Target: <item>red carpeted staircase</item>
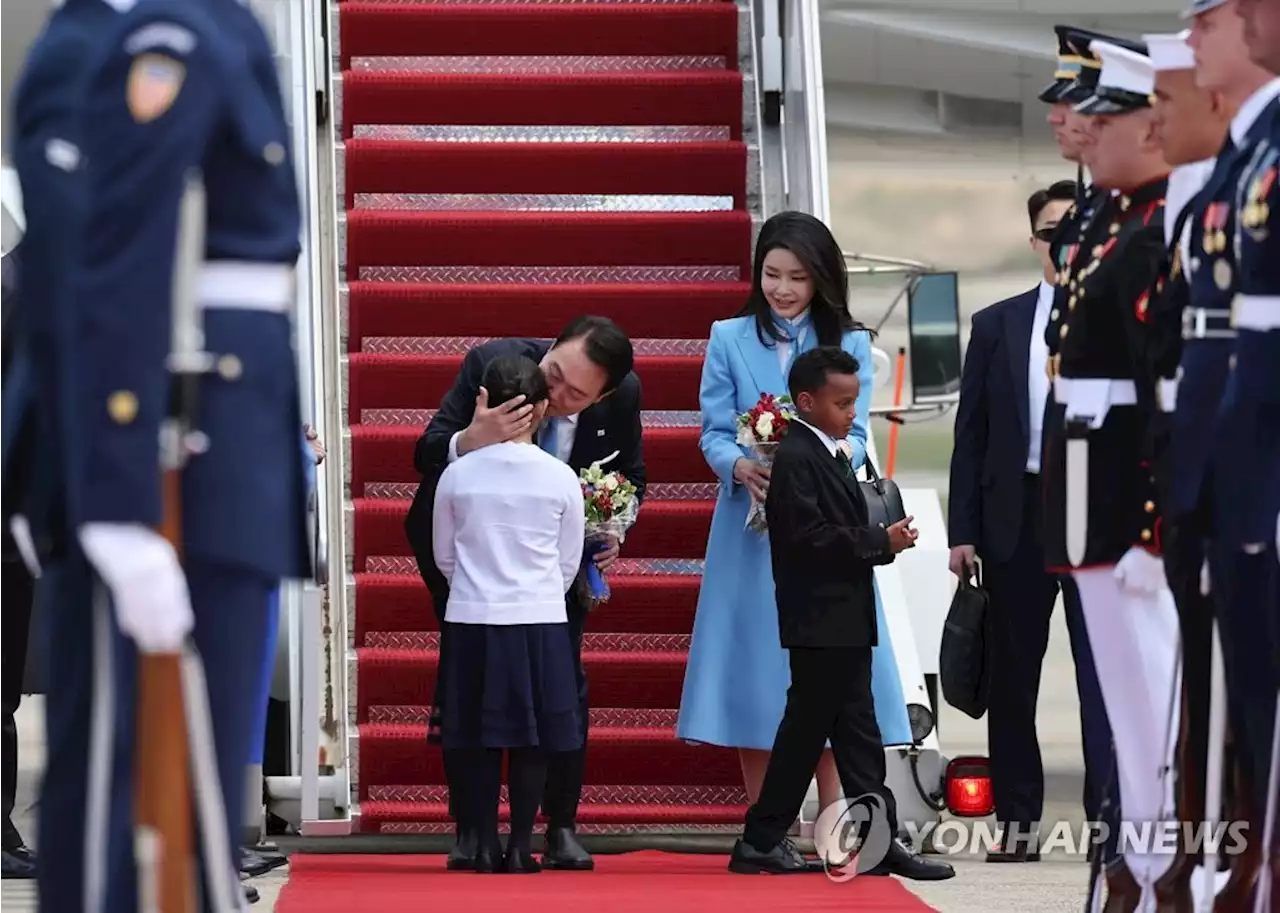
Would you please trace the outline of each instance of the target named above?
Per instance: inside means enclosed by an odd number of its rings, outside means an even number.
[[[753,228],[749,175],[758,162],[743,133],[755,121],[749,47],[739,48],[747,13],[728,0],[480,2],[347,2],[339,3],[348,381],[353,548],[359,812],[362,830],[419,834],[448,828],[440,753],[424,739],[437,661],[436,619],[405,542],[403,522],[414,489],[413,446],[472,345],[489,337],[554,335],[574,314],[597,313],[614,317],[634,338],[643,390],[649,496],[613,577],[614,599],[591,616],[585,646],[593,709],[582,830],[682,829],[740,824],[744,801],[737,758],[731,751],[680,744],[673,729],[716,487],[698,449],[698,389],[703,349],[711,321],[731,315],[745,299]]]

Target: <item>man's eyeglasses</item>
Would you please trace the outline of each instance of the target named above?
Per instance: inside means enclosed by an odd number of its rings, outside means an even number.
[[[1057,230],[1057,225],[1038,229],[1033,232],[1033,237],[1035,240],[1047,243],[1051,242]]]

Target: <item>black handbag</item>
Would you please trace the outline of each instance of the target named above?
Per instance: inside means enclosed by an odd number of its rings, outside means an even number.
[[[995,638],[989,597],[979,579],[975,582],[962,578],[952,600],[941,639],[939,663],[939,677],[942,694],[947,703],[974,719],[980,719],[988,710],[994,659]]]
[[[865,466],[868,479],[859,483],[868,511],[870,525],[887,527],[902,520],[907,516],[899,489],[895,482],[881,477],[876,470],[871,458],[866,458]]]

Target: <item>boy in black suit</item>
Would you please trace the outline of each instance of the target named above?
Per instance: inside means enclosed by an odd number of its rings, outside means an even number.
[[[852,426],[859,388],[857,359],[837,347],[819,347],[797,357],[787,382],[799,416],[777,448],[766,505],[781,643],[790,653],[791,683],[759,799],[747,812],[744,834],[734,848],[729,870],[739,873],[792,873],[813,869],[785,836],[804,800],[813,771],[826,742],[830,742],[845,796],[851,800],[870,794],[884,810],[889,835],[897,834],[896,805],[885,781],[886,764],[871,691],[872,649],[878,641],[873,567],[892,562],[898,552],[913,546],[918,535],[907,518],[887,528],[870,525],[867,506],[849,458],[840,445]],[[938,880],[953,876],[951,866],[917,857],[893,838],[877,870],[911,878]]]

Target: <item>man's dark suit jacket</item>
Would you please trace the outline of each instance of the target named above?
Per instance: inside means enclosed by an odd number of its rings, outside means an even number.
[[[497,356],[524,355],[539,363],[550,347],[549,341],[517,338],[491,341],[473,348],[464,359],[459,375],[415,447],[414,465],[423,477],[406,520],[406,533],[422,575],[432,595],[437,615],[443,619],[449,586],[435,564],[432,537],[433,502],[439,479],[447,465],[450,438],[466,428],[471,422],[485,367]],[[647,484],[642,449],[640,382],[633,372],[607,397],[580,413],[569,465],[578,471],[618,450],[618,456],[604,468],[621,473],[636,485],[638,497],[642,498]]]
[[[810,429],[796,422],[782,441],[775,456],[766,506],[781,644],[785,648],[842,648],[875,646],[878,642],[873,566],[893,562],[887,530],[869,525],[868,508],[855,476]]]
[[[973,545],[984,560],[999,562],[1012,558],[1022,524],[1024,487],[1030,428],[1028,376],[1031,334],[1038,298],[1038,288],[990,306],[974,314],[962,375],[951,462],[948,518],[950,545]]]

